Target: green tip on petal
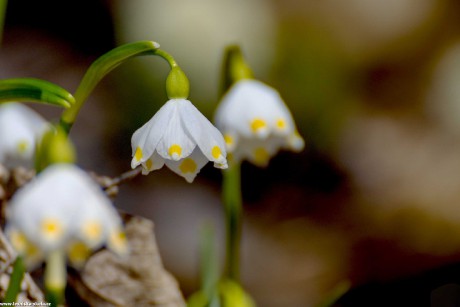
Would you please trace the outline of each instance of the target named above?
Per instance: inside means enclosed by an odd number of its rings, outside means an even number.
[[[15,78],[13,79],[8,79],[0,80],[0,103],[13,101],[22,102],[35,102],[53,105],[68,108],[72,106],[75,102],[74,96],[59,86],[47,81],[33,78]]]

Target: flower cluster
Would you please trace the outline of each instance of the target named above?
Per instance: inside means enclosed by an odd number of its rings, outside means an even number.
[[[223,168],[227,167],[225,143],[221,133],[216,129],[204,115],[200,113],[194,105],[188,99],[170,99],[151,119],[134,133],[132,137],[132,152],[133,158],[131,162],[132,169],[142,164],[143,174],[162,168],[165,163],[172,171],[185,178],[188,182],[192,182],[202,167],[209,161],[214,162],[214,167]]]
[[[8,207],[6,232],[16,250],[25,257],[26,262],[31,266],[40,263],[46,255],[55,250],[65,250],[71,262],[77,265],[82,263],[93,249],[100,247],[106,242],[110,249],[121,255],[127,253],[127,248],[120,218],[110,201],[97,184],[82,170],[71,164],[55,164],[48,167],[34,179],[19,190],[13,197]]]
[[[223,97],[215,115],[216,126],[223,132],[228,152],[232,154],[232,162],[237,163],[246,159],[259,166],[266,166],[270,158],[283,148],[299,151],[304,148],[304,141],[297,131],[291,114],[277,91],[261,82],[250,79],[242,79],[234,84]]]

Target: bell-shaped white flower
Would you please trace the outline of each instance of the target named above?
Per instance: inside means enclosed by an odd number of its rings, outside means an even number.
[[[132,169],[142,164],[144,174],[161,168],[165,164],[174,172],[185,178],[188,182],[192,182],[202,167],[209,161],[214,162],[214,166],[220,168],[227,168],[225,143],[222,134],[211,123],[188,99],[170,99],[151,119],[134,133],[131,140],[133,158],[131,164]]]
[[[292,115],[277,91],[259,81],[248,79],[244,79],[235,83],[224,96],[216,111],[215,118],[216,125],[224,135],[228,153],[232,155],[233,161],[237,162],[246,159],[255,164],[261,166],[267,165],[269,159],[273,156],[282,148],[298,151],[302,150],[304,146],[304,141],[297,131]]]
[[[21,166],[28,167],[32,167],[36,140],[40,138],[47,128],[48,124],[39,114],[21,103],[12,103],[0,104],[0,162],[9,168]]]
[[[56,250],[64,250],[68,252],[69,259],[77,264],[82,262],[92,249],[96,249],[106,243],[109,248],[120,254],[126,253],[127,249],[122,228],[122,222],[111,202],[96,183],[83,171],[71,164],[56,164],[47,168],[29,183],[20,189],[13,197],[8,207],[6,232],[10,239],[13,246],[19,253],[24,255],[27,262],[32,265],[38,263],[49,253]]]

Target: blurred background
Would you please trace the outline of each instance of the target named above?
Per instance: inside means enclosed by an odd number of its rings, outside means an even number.
[[[431,306],[443,306],[440,301],[458,298],[460,281],[460,85],[460,2],[453,0],[303,0],[259,0],[131,1],[113,0],[47,1],[9,0],[0,54],[0,78],[35,77],[53,82],[73,92],[92,61],[115,46],[138,40],[154,40],[175,57],[191,81],[191,100],[211,120],[218,101],[223,50],[229,43],[240,45],[257,78],[278,89],[291,110],[307,146],[299,155],[281,151],[264,170],[248,164],[243,165],[244,222],[242,256],[242,282],[260,306],[314,306],[325,299],[343,281],[351,282],[352,287],[335,306]],[[191,185],[165,168],[122,185],[115,203],[120,209],[152,219],[165,266],[178,280],[185,297],[199,287],[198,248],[200,230],[206,222],[215,226],[219,254],[223,255],[223,212],[220,200],[221,174],[208,164]],[[95,90],[82,110],[71,135],[77,147],[80,167],[105,175],[116,176],[130,168],[132,133],[153,115],[167,99],[164,88],[168,65],[158,58],[137,58],[117,68]],[[31,105],[50,120],[56,120],[60,113],[57,108]]]

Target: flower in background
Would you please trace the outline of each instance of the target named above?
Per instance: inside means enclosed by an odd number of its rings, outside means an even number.
[[[290,112],[277,91],[261,82],[251,79],[241,79],[232,85],[222,99],[216,111],[215,120],[216,126],[223,132],[228,153],[232,155],[232,161],[237,163],[246,159],[259,166],[266,166],[271,158],[282,148],[298,151],[302,150],[304,146],[304,141],[297,131],[294,121]]]
[[[13,197],[8,207],[6,232],[13,246],[25,259],[29,266],[37,265],[50,253],[57,250],[66,251],[70,261],[77,265],[83,263],[92,250],[100,247],[106,243],[110,249],[121,255],[127,253],[127,248],[121,220],[110,201],[97,184],[83,171],[71,164],[56,164],[47,168],[32,181],[19,190]]]
[[[172,171],[185,178],[188,182],[192,182],[200,170],[208,161],[213,161],[216,168],[227,168],[225,144],[222,134],[211,123],[188,99],[170,99],[151,119],[134,133],[132,137],[132,152],[133,158],[131,164],[132,169],[142,164],[143,174],[162,168],[165,163]]]
[[[0,163],[4,164],[7,168],[12,168],[20,166],[29,167],[33,166],[33,160],[36,142],[48,127],[48,123],[41,116],[31,109],[19,103],[13,103],[0,104]]]

